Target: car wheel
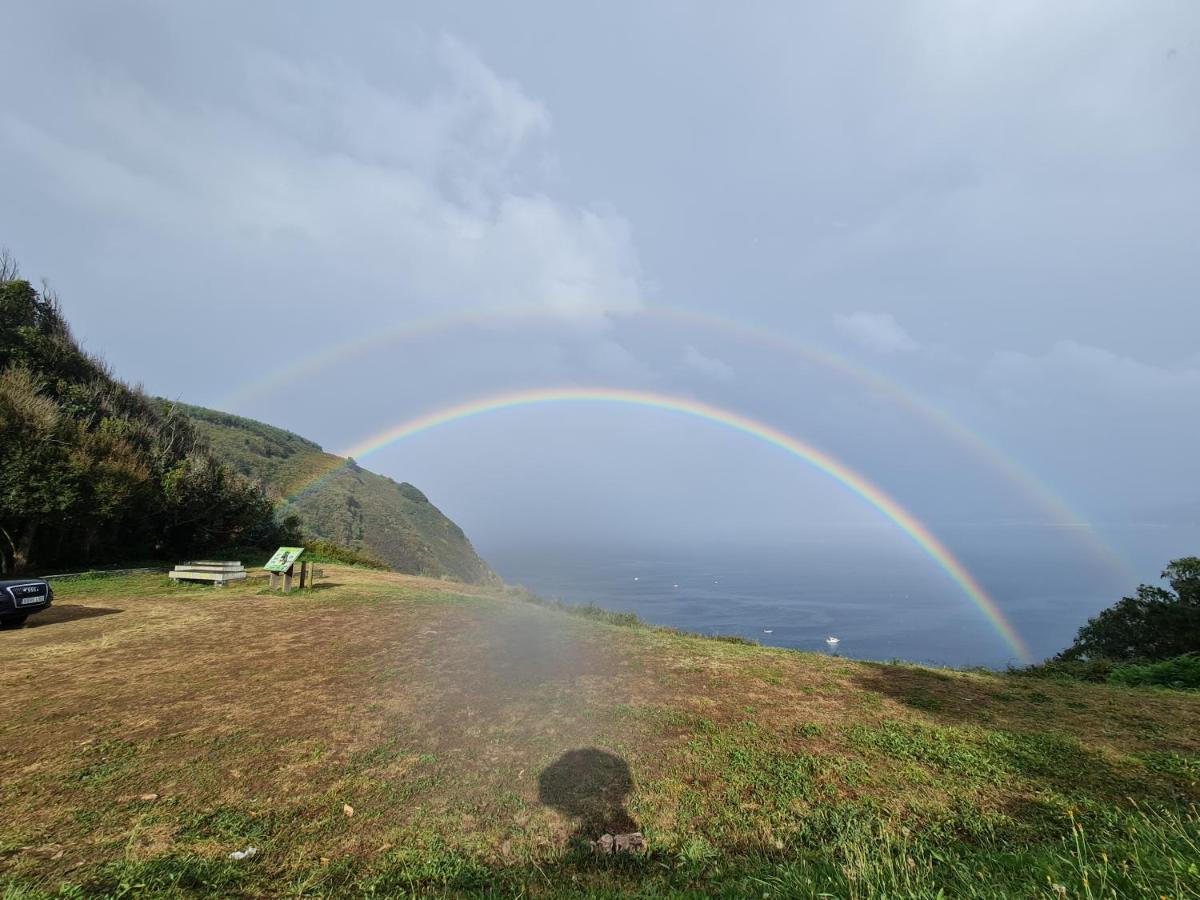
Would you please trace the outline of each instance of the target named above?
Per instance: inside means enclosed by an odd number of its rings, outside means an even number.
[[[19,615],[17,616],[0,618],[0,629],[20,629],[25,623],[28,615]]]

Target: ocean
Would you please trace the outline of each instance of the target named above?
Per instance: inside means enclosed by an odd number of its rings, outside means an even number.
[[[610,610],[634,612],[648,622],[710,635],[736,635],[771,645],[873,660],[899,659],[942,666],[1004,668],[1021,660],[996,627],[934,563],[915,548],[868,533],[840,533],[770,546],[707,541],[683,546],[625,542],[518,542],[485,550],[486,558],[506,581],[572,604],[592,603]],[[1122,561],[1092,558],[1061,530],[1011,527],[964,530],[942,537],[989,594],[1037,660],[1048,657],[1067,646],[1085,620],[1133,591],[1139,581],[1154,583],[1170,558],[1200,554],[1200,527],[1129,527],[1108,536]]]

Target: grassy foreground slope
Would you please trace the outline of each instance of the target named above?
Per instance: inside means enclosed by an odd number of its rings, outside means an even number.
[[[256,580],[225,589],[175,587],[156,576],[65,582],[55,608],[22,631],[0,633],[7,683],[0,704],[0,896],[186,896],[623,895],[836,896],[1200,897],[1200,698],[1193,694],[874,664],[723,642],[560,613],[500,591],[356,569],[327,567],[330,577],[313,592],[282,598]],[[645,858],[601,859],[583,847],[603,830],[637,827],[649,838]],[[235,862],[227,854],[252,846],[257,855]]]
[[[415,486],[397,482],[354,465],[338,466],[345,460],[323,451],[319,445],[283,429],[227,413],[181,404],[170,404],[184,411],[211,447],[216,456],[241,473],[259,482],[274,499],[284,498],[333,469],[333,473],[284,508],[283,514],[298,514],[306,533],[376,557],[401,572],[437,577],[448,576],[470,583],[496,583],[496,576],[474,550],[461,528],[439,511]]]

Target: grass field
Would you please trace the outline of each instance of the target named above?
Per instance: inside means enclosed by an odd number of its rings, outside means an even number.
[[[1194,694],[866,663],[699,638],[558,612],[497,591],[328,565],[318,590],[283,598],[255,580],[223,589],[172,585],[160,575],[62,582],[55,609],[0,637],[5,685],[0,700],[0,896],[459,896],[891,896],[1200,897],[1200,697]],[[645,832],[650,850],[637,858],[595,856],[587,843],[605,830]],[[237,862],[228,853],[253,846],[257,854]]]

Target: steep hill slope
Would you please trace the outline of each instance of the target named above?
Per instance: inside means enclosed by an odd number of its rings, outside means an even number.
[[[333,472],[281,509],[281,513],[298,515],[306,532],[376,556],[401,572],[437,577],[448,576],[470,583],[492,583],[499,579],[477,554],[461,529],[431,504],[422,492],[408,483],[399,483],[355,465],[325,451],[317,444],[283,429],[227,413],[181,404],[174,405],[188,416],[219,458],[261,484],[273,499],[284,498],[326,473]]]

